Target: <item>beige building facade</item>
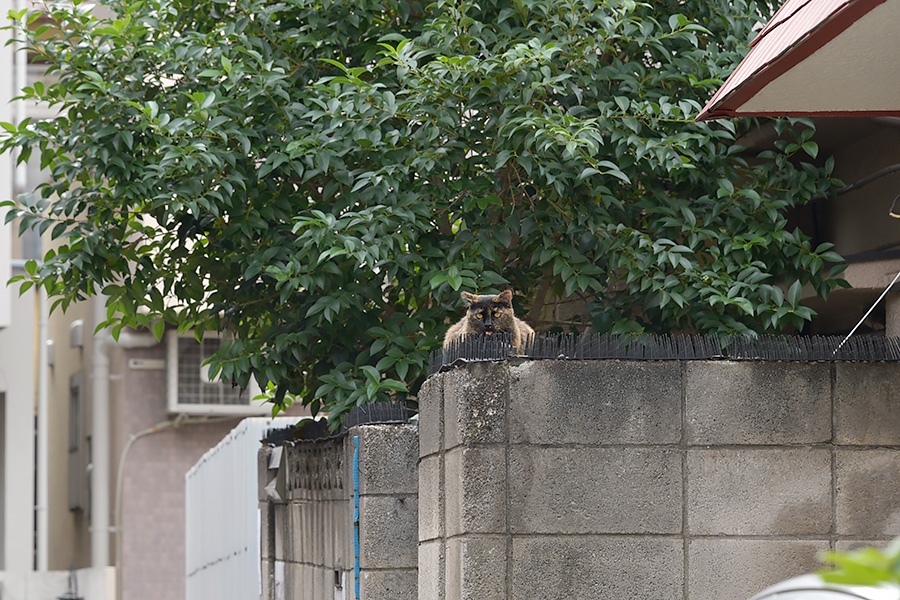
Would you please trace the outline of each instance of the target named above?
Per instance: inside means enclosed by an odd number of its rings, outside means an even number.
[[[102,297],[49,314],[47,301],[32,289],[20,295],[16,286],[0,286],[0,595],[5,600],[41,600],[76,593],[87,600],[141,599],[183,599],[185,582],[185,473],[244,417],[272,414],[269,406],[251,399],[259,390],[242,391],[225,382],[210,381],[201,362],[215,350],[216,339],[197,340],[169,332],[161,341],[146,333],[125,331],[116,343],[106,330],[94,335],[96,324],[105,314]],[[0,121],[10,122],[52,116],[45,108],[10,103],[16,89],[42,76],[41,67],[28,65],[23,54],[0,42]],[[27,232],[20,238],[14,224],[0,226],[0,279],[23,273],[27,259],[40,259],[50,243]],[[43,176],[33,165],[16,167],[12,156],[0,155],[0,201],[34,189]],[[0,14],[15,7],[11,0],[0,0]]]

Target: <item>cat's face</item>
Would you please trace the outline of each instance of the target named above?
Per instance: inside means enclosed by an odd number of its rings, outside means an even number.
[[[467,318],[471,331],[477,334],[492,335],[496,333],[512,333],[514,329],[514,315],[511,302],[513,294],[509,289],[498,295],[476,295],[463,292],[462,297],[469,304],[466,318]]]

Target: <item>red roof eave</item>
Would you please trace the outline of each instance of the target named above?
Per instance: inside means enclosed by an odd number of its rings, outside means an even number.
[[[751,44],[751,48],[747,55],[697,116],[696,121],[752,114],[738,110],[741,106],[771,82],[813,54],[885,0],[787,0]],[[755,116],[785,116],[787,112],[781,113],[751,113]],[[793,111],[789,111],[792,116],[813,116]]]

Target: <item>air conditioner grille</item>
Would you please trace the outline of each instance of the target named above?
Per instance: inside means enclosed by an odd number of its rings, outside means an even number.
[[[199,342],[194,338],[187,337],[178,339],[178,399],[181,404],[248,405],[250,398],[247,392],[229,382],[215,381],[210,381],[207,369],[203,364],[207,358],[217,351],[220,345],[220,340],[216,338],[205,338]]]

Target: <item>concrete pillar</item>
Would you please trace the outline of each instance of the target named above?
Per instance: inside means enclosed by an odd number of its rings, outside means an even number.
[[[353,427],[345,438],[284,444],[283,449],[264,448],[260,455],[259,493],[262,522],[261,546],[263,599],[270,600],[282,597],[307,598],[311,600],[417,600],[417,565],[419,558],[417,543],[418,503],[418,431],[414,425],[372,424]]]

